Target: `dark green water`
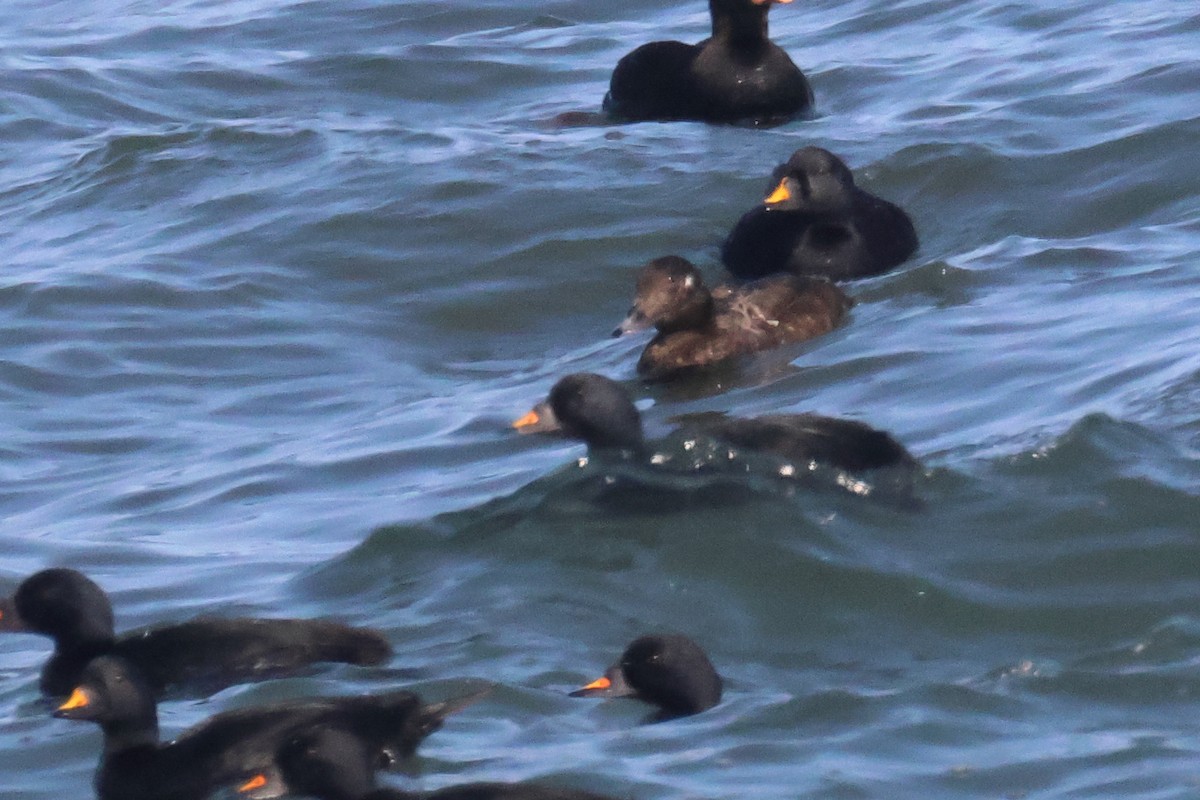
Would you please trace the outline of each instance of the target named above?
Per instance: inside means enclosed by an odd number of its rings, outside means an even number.
[[[492,697],[451,720],[395,784],[430,789],[471,780],[549,779],[630,798],[1192,798],[1200,785],[1200,317],[1200,13],[1190,0],[1103,3],[805,2],[775,9],[771,32],[811,77],[819,115],[767,131],[688,124],[555,128],[558,113],[597,109],[617,57],[650,38],[702,39],[708,19],[702,2],[588,1],[15,2],[0,7],[0,495],[0,592],[51,563],[84,569],[112,592],[123,628],[211,612],[335,616],[383,628],[399,653],[385,670],[334,669],[161,708],[168,735],[221,710],[283,697],[410,686],[440,698],[479,678],[498,682]],[[847,287],[858,302],[847,325],[821,340],[752,358],[717,376],[674,388],[632,382],[642,340],[606,338],[629,306],[635,269],[651,257],[678,252],[719,278],[718,245],[735,220],[760,198],[771,167],[808,143],[840,153],[863,186],[907,208],[922,238],[916,257],[894,273]],[[654,431],[676,413],[821,411],[888,428],[925,462],[916,489],[924,508],[769,480],[647,475],[623,500],[597,496],[607,471],[569,443],[518,437],[507,427],[562,374],[586,369],[629,380]],[[27,800],[89,796],[99,731],[51,718],[35,689],[46,641],[11,635],[0,641],[0,797]],[[575,701],[565,693],[596,675],[635,634],[676,629],[700,639],[727,680],[726,702],[694,719],[645,727],[638,703]]]

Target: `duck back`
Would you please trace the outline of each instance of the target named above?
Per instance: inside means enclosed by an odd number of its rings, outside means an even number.
[[[797,462],[818,462],[851,471],[892,467],[913,467],[917,462],[904,447],[889,434],[858,421],[811,414],[785,414],[746,418],[689,418],[685,427],[689,430],[696,430],[727,443],[753,451],[772,454]]]
[[[806,341],[829,332],[839,325],[852,305],[852,300],[828,280],[796,276],[779,276],[742,287],[721,286],[713,290],[714,308],[710,323],[702,328],[660,333],[647,346],[638,362],[638,372],[645,377],[660,378],[685,369],[708,366],[727,359],[788,344]]]
[[[863,192],[858,196],[851,210],[844,214],[815,214],[807,212],[770,210],[760,206],[743,215],[724,242],[721,257],[728,270],[739,278],[757,278],[780,272],[827,277],[832,280],[849,280],[881,274],[904,262],[915,252],[918,242],[911,220],[903,210],[891,203]]]
[[[172,684],[223,686],[237,681],[283,674],[320,662],[339,662],[360,665],[374,665],[384,662],[392,653],[387,641],[377,631],[357,628],[327,620],[233,618],[199,618],[178,624],[128,633],[118,640],[113,651],[138,665],[156,694]]]

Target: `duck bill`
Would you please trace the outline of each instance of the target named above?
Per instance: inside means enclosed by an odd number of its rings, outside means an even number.
[[[287,794],[287,788],[282,777],[275,768],[269,768],[264,772],[256,773],[235,788],[237,796],[251,800],[265,800],[269,798],[277,798]]]
[[[92,699],[85,689],[77,687],[65,702],[55,710],[54,717],[68,719],[88,719],[90,715],[90,708],[92,704]]]
[[[512,427],[522,434],[554,432],[561,430],[561,426],[547,402],[541,402],[526,414],[512,423]]]
[[[28,630],[25,624],[16,611],[15,604],[12,598],[4,598],[0,600],[0,632],[23,632]]]
[[[629,313],[623,322],[614,330],[612,334],[614,338],[648,329],[652,324],[647,315],[636,306]]]
[[[262,788],[267,786],[269,782],[265,774],[260,773],[255,775],[244,783],[237,787],[236,791],[240,794],[251,794]]]
[[[788,181],[785,177],[778,185],[771,194],[770,194],[763,200],[763,204],[769,209],[792,199],[793,195],[788,186]]]
[[[780,4],[787,4],[792,2],[792,0],[751,0],[756,5],[768,5],[777,3]]]
[[[619,665],[615,665],[607,670],[603,676],[577,690],[570,692],[569,697],[619,697],[630,696],[635,693],[625,680]]]

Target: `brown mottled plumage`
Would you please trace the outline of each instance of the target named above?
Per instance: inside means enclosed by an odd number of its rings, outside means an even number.
[[[709,291],[695,265],[676,255],[651,260],[639,274],[635,302],[628,317],[613,334],[620,335],[654,326],[660,333],[645,347],[636,369],[645,377],[661,377],[684,369],[707,366],[737,356],[814,338],[835,329],[854,302],[828,280],[794,275],[779,275],[742,286],[723,285]]]

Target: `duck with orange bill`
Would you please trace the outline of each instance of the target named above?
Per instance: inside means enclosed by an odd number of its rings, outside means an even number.
[[[448,715],[483,697],[487,689],[441,703],[425,704],[411,691],[394,691],[377,695],[307,698],[219,713],[167,743],[159,741],[158,719],[154,696],[135,666],[120,657],[102,656],[86,665],[80,683],[54,714],[58,718],[96,722],[103,732],[104,744],[94,784],[99,800],[202,800],[217,791],[245,784],[247,775],[278,775],[276,755],[282,744],[302,731],[326,726],[338,728],[360,739],[372,762],[382,767],[412,755],[423,738],[440,728]]]
[[[804,413],[767,415],[749,418],[728,417],[720,414],[695,414],[681,418],[680,432],[707,437],[743,450],[783,459],[794,465],[822,464],[843,470],[856,471],[897,467],[910,471],[919,464],[893,436],[857,421]],[[621,451],[637,457],[647,456],[650,446],[644,437],[641,416],[624,386],[596,373],[574,373],[555,382],[546,399],[536,404],[532,410],[511,424],[521,433],[547,433],[585,441],[590,452]]]
[[[609,800],[602,796],[578,789],[559,787],[538,783],[470,783],[422,793],[379,787],[376,780],[377,766],[362,739],[345,730],[334,727],[314,727],[297,733],[282,745],[274,758],[279,768],[278,784],[274,783],[275,777],[262,773],[255,774],[238,788],[238,793],[250,798],[276,796],[284,791],[321,800]]]
[[[633,697],[656,706],[659,710],[652,718],[657,721],[700,713],[717,705],[722,698],[722,681],[705,652],[694,640],[679,634],[642,635],[630,643],[616,662],[606,670],[602,677],[571,693],[574,697]]]
[[[826,277],[834,281],[862,278],[886,272],[912,257],[919,244],[911,219],[900,207],[859,188],[847,164],[827,150],[809,146],[796,151],[788,161],[775,169],[762,204],[743,215],[723,243],[721,258],[727,269],[738,278],[753,279],[780,272]]]

